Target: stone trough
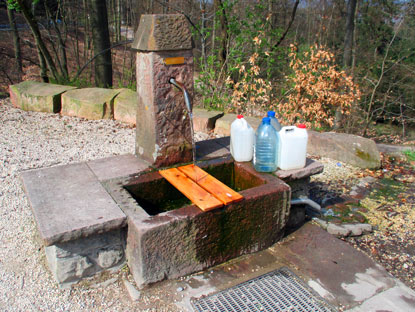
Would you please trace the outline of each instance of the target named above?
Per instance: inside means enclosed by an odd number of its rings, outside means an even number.
[[[128,217],[127,260],[136,283],[140,286],[168,278],[176,278],[226,261],[246,253],[251,253],[269,247],[282,237],[284,227],[288,219],[290,191],[289,186],[273,175],[257,173],[249,163],[234,163],[230,158],[206,162],[199,166],[216,178],[244,196],[243,200],[209,212],[204,212],[191,203],[186,203],[187,199],[164,179],[157,171],[130,177],[111,180],[103,184]]]

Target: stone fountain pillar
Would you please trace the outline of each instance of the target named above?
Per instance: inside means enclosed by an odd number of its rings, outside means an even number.
[[[187,20],[183,15],[175,14],[164,15],[160,14],[154,15],[142,15],[135,37],[132,48],[137,50],[136,67],[138,102],[136,136],[136,155],[149,162],[155,167],[160,167],[172,165],[178,163],[190,162],[192,158],[192,141],[189,115],[186,108],[183,93],[169,83],[169,79],[173,78],[177,81],[183,83],[189,94],[193,99],[193,55],[192,51],[193,45],[191,34]]]

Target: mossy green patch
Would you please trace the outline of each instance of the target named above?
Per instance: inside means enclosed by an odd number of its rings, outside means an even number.
[[[370,154],[359,149],[356,149],[356,156],[362,159],[367,161],[371,161],[373,160],[370,155]]]
[[[369,195],[369,198],[375,200],[396,200],[397,196],[406,190],[403,184],[398,181],[392,180],[394,179],[384,178],[386,179],[381,179],[377,185]]]
[[[415,150],[407,150],[403,152],[406,157],[408,161],[415,161]]]
[[[333,215],[329,215],[322,217],[324,219],[328,221],[334,221],[332,222],[338,221],[338,223],[367,223],[367,218],[362,214],[360,210],[365,209],[358,204],[337,204],[329,208],[333,211]]]

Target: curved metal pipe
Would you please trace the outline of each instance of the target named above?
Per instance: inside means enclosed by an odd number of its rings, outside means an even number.
[[[291,201],[291,205],[306,204],[310,206],[312,208],[320,213],[321,213],[321,206],[317,203],[310,199],[306,197],[301,197],[297,199],[292,199]]]
[[[185,103],[188,111],[190,115],[192,115],[191,102],[190,96],[185,87],[183,83],[177,81],[173,78],[169,78],[169,83],[174,85],[175,86],[180,90],[183,92],[184,96]]]

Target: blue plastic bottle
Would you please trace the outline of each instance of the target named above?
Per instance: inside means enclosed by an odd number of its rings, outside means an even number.
[[[274,172],[277,168],[277,159],[279,143],[279,135],[277,131],[271,126],[269,117],[262,118],[262,123],[258,128],[256,134],[256,139],[254,147],[254,152],[253,163],[256,171],[261,172]]]
[[[274,127],[276,131],[280,131],[282,127],[281,126],[281,125],[275,116],[275,112],[273,111],[268,111],[266,116],[270,118],[270,122],[273,127]]]

